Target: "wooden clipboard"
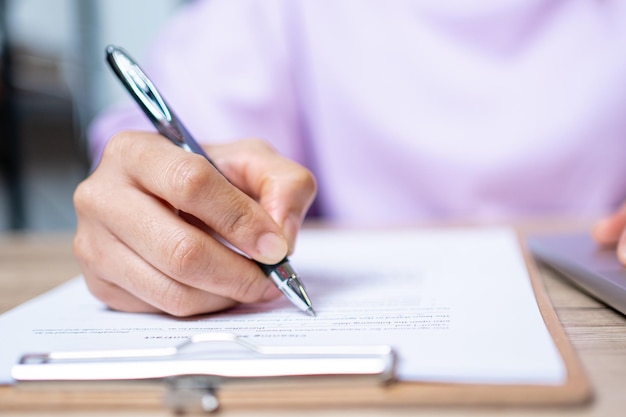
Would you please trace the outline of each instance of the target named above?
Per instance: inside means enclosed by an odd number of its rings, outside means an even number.
[[[562,358],[567,374],[565,382],[561,385],[498,385],[460,384],[398,381],[388,384],[365,384],[348,381],[338,383],[328,380],[318,383],[292,385],[288,384],[225,384],[214,394],[223,409],[259,407],[280,407],[299,406],[318,407],[347,406],[436,405],[507,405],[511,406],[540,405],[571,405],[582,404],[591,400],[592,390],[587,377],[556,315],[540,278],[538,270],[527,249],[520,239],[520,247],[525,260],[535,297],[546,326]],[[165,384],[146,384],[125,382],[107,383],[95,382],[88,384],[67,383],[43,384],[31,384],[0,388],[0,404],[9,409],[34,406],[33,398],[37,399],[36,404],[46,408],[125,407],[162,408],[164,400],[170,395],[170,405],[180,403],[185,398],[172,398]]]

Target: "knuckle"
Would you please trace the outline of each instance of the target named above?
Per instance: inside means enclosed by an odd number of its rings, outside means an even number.
[[[316,193],[317,188],[317,184],[315,178],[311,172],[311,171],[303,167],[294,174],[294,182],[299,190],[304,193],[312,195]]]
[[[169,186],[176,196],[181,205],[186,205],[194,202],[209,184],[207,180],[210,176],[212,167],[203,160],[198,160],[202,157],[195,155],[184,155],[186,156],[174,159],[167,170],[167,177],[169,181]]]
[[[218,229],[223,231],[228,235],[236,234],[236,235],[241,236],[252,230],[257,221],[257,212],[251,208],[250,205],[243,201],[233,201],[228,205],[229,209],[223,213]]]
[[[76,210],[79,214],[86,211],[88,212],[92,208],[95,199],[94,197],[96,193],[96,188],[92,186],[91,180],[89,178],[81,182],[80,182],[74,191],[73,196],[73,203]]]
[[[115,190],[115,185],[112,180],[104,181],[104,177],[95,172],[79,183],[74,190],[72,197],[72,201],[79,221],[81,217],[90,218],[95,218],[103,213],[107,213],[111,206],[111,192]]]
[[[172,275],[175,277],[186,278],[196,273],[200,269],[203,250],[202,243],[183,231],[179,231],[174,234],[166,248],[166,253],[169,253],[169,264],[172,269]]]
[[[120,155],[124,155],[127,154],[128,148],[133,142],[132,140],[129,140],[130,132],[126,131],[121,131],[116,133],[109,139],[104,148],[102,156],[102,160],[107,160],[112,158],[116,158]]]

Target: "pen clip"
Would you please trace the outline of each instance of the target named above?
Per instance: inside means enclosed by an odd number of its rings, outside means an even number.
[[[109,45],[106,49],[106,57],[108,63],[122,83],[160,133],[169,139],[178,146],[190,152],[200,153],[208,159],[208,157],[191,137],[184,126],[179,121],[175,114],[171,111],[159,92],[151,81],[136,62],[122,48]]]

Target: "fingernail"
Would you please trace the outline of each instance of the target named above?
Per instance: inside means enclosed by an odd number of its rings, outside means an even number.
[[[259,253],[258,261],[268,264],[274,264],[279,262],[286,256],[288,249],[287,241],[276,234],[271,232],[263,235],[257,240],[257,249]]]

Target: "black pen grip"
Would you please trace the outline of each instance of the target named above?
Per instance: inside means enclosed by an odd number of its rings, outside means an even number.
[[[257,264],[263,271],[268,276],[273,272],[280,266],[285,263],[289,262],[288,258],[286,257],[279,262],[275,264],[266,264],[256,261]]]

